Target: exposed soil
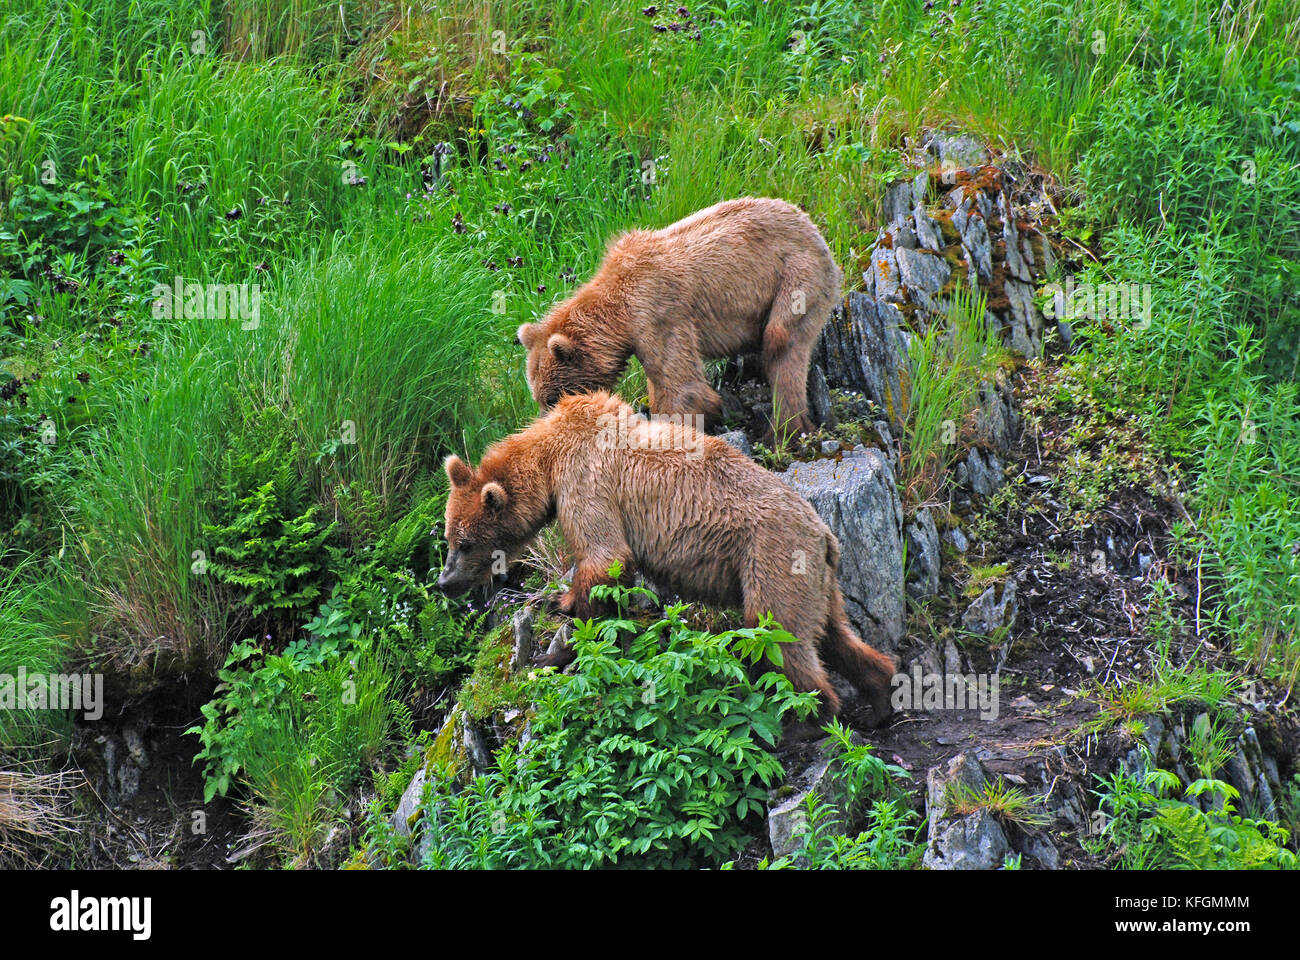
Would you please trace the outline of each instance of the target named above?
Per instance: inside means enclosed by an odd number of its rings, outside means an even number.
[[[247,829],[247,818],[236,802],[218,797],[205,804],[201,763],[193,763],[200,746],[197,737],[183,732],[202,720],[198,706],[212,698],[212,682],[178,683],[146,697],[111,705],[99,721],[78,726],[74,738],[74,752],[89,786],[83,796],[86,820],[79,865],[96,869],[223,869],[231,867],[228,858]]]

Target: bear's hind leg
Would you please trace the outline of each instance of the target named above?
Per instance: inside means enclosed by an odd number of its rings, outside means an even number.
[[[781,651],[783,662],[781,669],[797,691],[814,691],[819,694],[820,704],[817,719],[821,722],[827,722],[840,712],[840,701],[819,658],[813,645],[802,640],[798,643],[784,644]]]
[[[899,668],[896,659],[873,648],[858,638],[847,621],[841,596],[837,585],[832,596],[821,653],[827,664],[845,676],[872,705],[877,725],[883,724],[892,714],[891,696],[892,679]]]
[[[789,679],[796,690],[803,692],[815,691],[819,694],[820,706],[817,716],[822,723],[839,713],[840,701],[818,656],[815,640],[808,640],[809,626],[801,621],[797,613],[785,610],[788,622],[781,621],[782,627],[798,638],[797,642],[782,644],[781,652],[783,662],[780,668],[764,660],[764,667],[781,672]],[[741,577],[744,596],[744,622],[746,627],[756,627],[765,613],[771,611],[774,605],[764,599],[759,578],[755,575]]]
[[[813,433],[816,428],[807,414],[807,376],[812,344],[792,334],[787,324],[790,318],[788,306],[783,305],[784,295],[778,294],[777,303],[772,310],[772,316],[764,333],[762,355],[763,368],[773,392],[773,412],[767,437],[769,444],[775,444],[803,433]]]
[[[807,375],[812,352],[838,298],[842,275],[824,246],[821,255],[791,256],[784,264],[782,282],[772,302],[763,335],[763,361],[765,373],[773,391],[774,414],[769,435],[772,439],[784,439],[800,432],[811,432],[816,428],[807,413]]]

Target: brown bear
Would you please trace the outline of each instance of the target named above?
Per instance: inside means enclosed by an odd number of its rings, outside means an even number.
[[[890,714],[890,686],[897,664],[856,637],[846,618],[836,572],[840,554],[837,539],[809,504],[790,487],[721,440],[682,424],[679,418],[645,418],[616,396],[600,392],[562,398],[549,414],[491,447],[475,470],[453,454],[444,463],[451,485],[446,511],[447,560],[437,583],[446,594],[460,594],[489,577],[489,571],[519,554],[544,526],[556,519],[577,560],[572,586],[560,599],[560,612],[586,619],[599,611],[588,598],[593,585],[612,582],[608,570],[617,560],[625,583],[634,571],[684,599],[742,608],[746,625],[755,626],[767,611],[800,641],[783,646],[783,670],[797,689],[820,692],[823,719],[838,713],[839,701],[823,667],[823,660],[846,676],[872,703],[878,723]]]
[[[526,376],[534,398],[544,411],[566,394],[613,388],[632,354],[646,370],[651,413],[702,415],[711,427],[722,414],[722,400],[706,380],[704,361],[760,350],[764,372],[773,389],[774,414],[768,432],[768,440],[815,429],[807,414],[807,376],[811,353],[840,293],[842,274],[819,230],[802,210],[780,199],[744,197],[715,204],[660,230],[630,230],[613,239],[595,275],[566,300],[554,306],[541,322],[522,324],[516,336],[527,351]]]

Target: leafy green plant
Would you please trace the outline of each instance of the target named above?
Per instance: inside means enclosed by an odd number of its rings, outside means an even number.
[[[1297,855],[1287,847],[1290,837],[1287,830],[1275,822],[1238,816],[1233,801],[1240,797],[1234,787],[1220,780],[1198,779],[1184,787],[1176,775],[1156,767],[1136,776],[1120,771],[1101,781],[1100,808],[1105,815],[1099,834],[1090,843],[1096,851],[1113,851],[1123,869],[1297,869]],[[1202,809],[1201,798],[1210,800],[1210,810]]]
[[[203,532],[213,547],[207,570],[221,583],[233,587],[255,620],[284,626],[300,621],[315,605],[322,593],[328,558],[327,545],[337,529],[337,520],[324,525],[316,519],[322,507],[309,501],[309,486],[299,470],[299,449],[278,409],[268,408],[252,414],[240,444],[228,448],[223,459],[223,491],[217,523],[204,525]]]
[[[343,518],[342,537],[352,540],[350,557],[335,563],[332,569],[339,579],[320,612],[332,629],[363,631],[385,647],[395,669],[411,679],[416,687],[435,688],[451,681],[473,663],[484,612],[465,612],[463,605],[448,599],[438,590],[435,582],[442,558],[436,535],[446,503],[445,481],[440,471],[433,482],[418,484],[404,513],[386,525],[382,521],[388,510],[363,489],[352,489],[349,497],[338,500]],[[305,628],[319,635],[321,631],[309,623]]]
[[[344,519],[333,536],[352,553],[294,614],[345,644],[381,631],[393,679],[433,685],[456,676],[476,638],[437,604],[422,557],[384,558],[367,580],[365,549],[413,503],[413,488],[447,450],[470,454],[535,413],[508,333],[593,269],[608,237],[629,226],[661,226],[728,196],[782,195],[809,211],[852,278],[875,231],[884,184],[903,173],[894,145],[948,116],[1057,176],[1066,189],[1064,257],[1094,264],[1076,280],[1152,284],[1151,323],[1080,323],[1050,410],[1075,461],[1050,489],[1071,526],[1085,526],[1117,485],[1149,486],[1154,465],[1177,474],[1159,493],[1187,507],[1177,535],[1182,558],[1195,557],[1204,588],[1200,623],[1287,690],[1300,669],[1300,432],[1294,383],[1300,358],[1300,191],[1294,55],[1300,31],[1292,0],[1242,3],[1209,16],[1191,0],[1152,6],[1116,0],[1048,5],[1026,19],[1020,0],[991,0],[940,10],[834,1],[693,4],[690,26],[670,7],[499,4],[446,0],[435,16],[392,17],[370,4],[345,12],[243,3],[223,21],[198,0],[105,0],[89,6],[10,0],[0,21],[1,162],[0,393],[20,384],[0,405],[0,533],[7,566],[61,555],[67,590],[27,590],[33,568],[0,593],[19,662],[61,663],[68,645],[142,689],[164,670],[213,673],[246,620],[229,587],[192,567],[206,525],[228,525],[220,456],[252,432],[226,391],[236,384],[292,421],[311,490],[280,522],[299,520],[315,501],[343,513],[342,485],[364,486],[366,524]],[[144,305],[151,279],[180,275],[200,282],[262,280],[268,289],[260,332],[203,319],[153,324]],[[1212,715],[1226,681],[1189,670],[1117,692],[1116,722],[1135,731],[1145,711],[1196,702]],[[921,496],[941,473],[945,416],[904,436]],[[940,414],[954,390],[922,386],[918,418]],[[1104,49],[1086,42],[1085,24],[1103,25]],[[209,30],[206,55],[191,48],[195,26]],[[917,346],[942,359],[946,344]]]
[[[906,771],[879,758],[869,743],[854,743],[849,730],[836,720],[826,727],[835,754],[832,778],[837,801],[833,803],[814,791],[802,801],[802,825],[796,835],[798,850],[773,861],[762,860],[759,869],[912,869],[919,860],[924,848],[918,841],[920,831],[919,818],[909,805],[909,797],[900,782],[911,777]],[[863,827],[855,836],[846,835],[844,827]]]
[[[364,642],[352,642],[337,636],[300,637],[277,655],[248,640],[235,644],[220,675],[216,698],[201,708],[204,722],[185,732],[198,737],[201,747],[194,760],[204,764],[205,801],[228,794],[239,782],[245,784],[283,855],[305,865],[318,850],[325,828],[339,817],[349,791],[357,785],[392,739],[409,728],[409,716],[391,696],[393,681],[382,653]]]
[[[573,639],[578,669],[571,675],[542,672],[528,683],[534,706],[527,743],[499,750],[495,769],[475,779],[469,790],[448,796],[446,788],[434,792],[425,808],[429,823],[424,865],[444,867],[587,867],[616,864],[643,867],[718,864],[747,841],[746,822],[765,810],[766,790],[782,773],[769,749],[780,735],[782,717],[792,711],[805,715],[815,707],[813,695],[796,693],[782,675],[768,672],[752,680],[737,652],[750,661],[773,655],[782,635],[765,627],[711,635],[688,627],[683,617],[684,605],[673,605],[649,625],[619,618],[578,622]],[[604,595],[625,605],[632,591],[614,585]]]
[[[1234,755],[1237,747],[1236,738],[1223,722],[1217,722],[1208,712],[1198,714],[1193,720],[1188,731],[1187,744],[1193,765],[1203,779],[1209,779],[1219,772]]]
[[[321,593],[319,579],[323,572],[324,546],[335,529],[336,524],[322,525],[316,519],[321,507],[312,504],[301,516],[291,517],[284,515],[272,480],[237,501],[238,511],[228,524],[208,525],[203,531],[216,542],[214,559],[208,568],[221,582],[236,587],[255,618],[271,613],[293,617],[306,611]]]
[[[33,306],[36,290],[73,292],[87,281],[89,272],[113,267],[102,255],[109,249],[127,245],[134,232],[131,217],[118,206],[104,176],[98,156],[84,157],[73,183],[59,184],[56,169],[49,165],[29,182],[19,182],[11,191],[7,207],[0,219],[0,271],[10,277],[0,289],[0,315],[8,319],[9,307],[23,309]]]

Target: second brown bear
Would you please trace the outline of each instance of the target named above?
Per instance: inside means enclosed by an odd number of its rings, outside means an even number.
[[[807,414],[807,375],[812,351],[840,293],[842,274],[821,234],[805,212],[780,199],[744,197],[713,205],[660,230],[629,230],[612,241],[596,274],[569,298],[553,307],[543,321],[521,325],[517,339],[527,350],[526,374],[533,397],[545,411],[564,395],[614,387],[631,355],[636,355],[646,373],[652,414],[702,415],[711,427],[722,415],[722,400],[707,382],[704,361],[758,351],[773,394],[774,413],[768,439],[816,429]]]
[[[458,594],[487,579],[495,565],[515,557],[547,523],[557,519],[577,561],[572,588],[562,597],[561,611],[576,617],[591,617],[590,587],[611,581],[607,571],[617,561],[628,578],[635,570],[683,598],[742,608],[746,624],[755,626],[767,611],[800,641],[783,647],[783,670],[797,689],[820,692],[823,719],[838,712],[839,702],[822,661],[843,673],[873,704],[878,722],[891,714],[890,693],[896,662],[861,641],[847,621],[837,577],[839,542],[811,506],[790,487],[721,440],[678,424],[647,420],[615,396],[601,392],[563,399],[547,416],[491,447],[476,470],[453,455],[445,463],[451,486],[446,512],[447,561],[437,583],[448,594]]]

